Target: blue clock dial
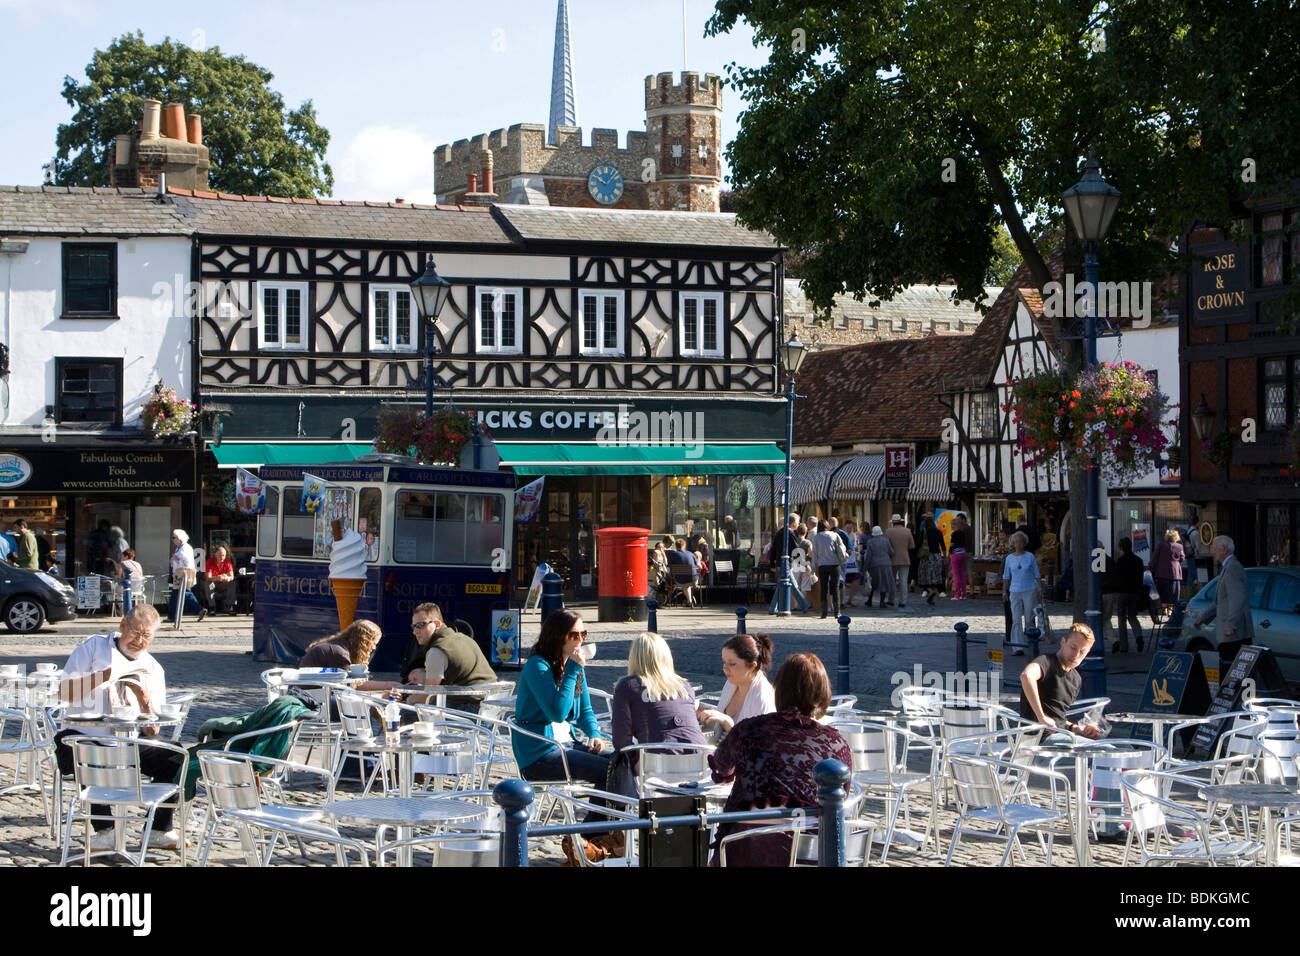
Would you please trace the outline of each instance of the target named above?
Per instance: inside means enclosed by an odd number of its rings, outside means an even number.
[[[611,164],[600,164],[591,169],[587,181],[587,187],[590,195],[599,203],[608,205],[617,202],[624,193],[624,180],[617,167]]]

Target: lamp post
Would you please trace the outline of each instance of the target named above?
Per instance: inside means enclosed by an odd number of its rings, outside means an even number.
[[[432,417],[433,389],[434,328],[441,310],[450,292],[451,283],[437,273],[432,255],[428,255],[424,272],[410,283],[411,295],[418,311],[425,320],[424,357],[425,385],[425,419]]]
[[[777,583],[777,616],[786,617],[791,615],[790,544],[789,522],[790,512],[794,401],[797,397],[794,387],[796,374],[808,351],[792,331],[791,338],[779,348],[781,364],[788,372],[787,387],[785,393],[787,405],[786,463],[784,481],[784,504],[783,523],[781,531],[783,538],[780,577]]]
[[[1085,278],[1092,292],[1085,328],[1085,368],[1090,369],[1097,365],[1097,314],[1098,248],[1106,234],[1119,203],[1121,193],[1102,179],[1095,155],[1090,152],[1083,179],[1061,194],[1066,211],[1085,252]],[[1100,608],[1100,572],[1091,551],[1098,546],[1098,523],[1100,507],[1100,476],[1096,464],[1088,467],[1086,474],[1086,529],[1089,557],[1089,577],[1087,622],[1095,637],[1092,649],[1080,668],[1082,680],[1081,694],[1086,697],[1103,696],[1106,692],[1106,670]]]

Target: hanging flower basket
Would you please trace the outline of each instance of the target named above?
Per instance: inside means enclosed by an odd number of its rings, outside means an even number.
[[[406,406],[390,406],[381,410],[378,417],[378,434],[373,444],[378,452],[413,456],[422,464],[453,465],[458,461],[462,449],[472,436],[476,423],[472,415],[447,406],[434,412],[433,416],[426,420],[422,411]]]
[[[1070,382],[1057,369],[1012,382],[1012,397],[1006,407],[1018,429],[1018,449],[1025,468],[1044,467],[1051,471],[1060,466],[1096,468],[1110,487],[1126,488],[1156,467],[1169,441],[1162,430],[1169,399],[1149,379],[1145,370],[1132,362],[1104,364],[1083,371]]]
[[[1202,443],[1202,450],[1206,459],[1219,468],[1227,468],[1231,461],[1233,450],[1239,440],[1239,435],[1229,429],[1216,434]]]
[[[150,397],[144,404],[142,416],[145,427],[156,438],[179,437],[191,429],[195,407],[191,402],[177,397],[174,389],[167,386],[161,379],[155,386]]]

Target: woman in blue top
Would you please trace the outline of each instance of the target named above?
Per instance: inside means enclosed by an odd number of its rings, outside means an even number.
[[[601,737],[585,681],[584,662],[578,651],[587,633],[581,616],[569,610],[556,610],[544,622],[537,642],[523,667],[517,689],[516,722],[525,729],[557,741],[564,748],[571,779],[586,781],[604,789],[611,750],[610,740]],[[560,748],[516,733],[512,735],[514,754],[522,776],[527,780],[556,780],[565,778]],[[576,727],[588,736],[589,742],[585,748],[575,742],[573,731]]]

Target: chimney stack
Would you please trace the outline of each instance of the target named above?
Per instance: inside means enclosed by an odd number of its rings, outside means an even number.
[[[161,102],[154,99],[144,99],[143,104],[143,113],[141,125],[141,140],[158,140],[160,133],[160,120]]]
[[[176,140],[182,142],[188,142],[187,134],[185,129],[184,108],[180,103],[169,103],[164,108],[162,122],[162,133],[164,138]]]

